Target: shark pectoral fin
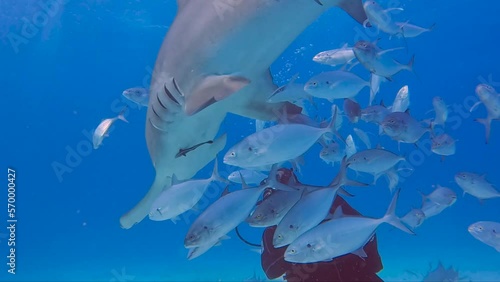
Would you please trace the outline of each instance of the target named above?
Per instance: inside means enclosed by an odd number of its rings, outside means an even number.
[[[237,92],[250,83],[250,80],[244,77],[227,75],[214,75],[206,77],[186,100],[185,109],[185,113],[188,115],[193,115],[213,104],[224,99]]]
[[[338,6],[345,11],[355,20],[359,23],[362,24],[367,20],[367,16],[363,7],[363,4],[361,0],[343,0]],[[367,26],[371,28],[371,26],[368,22]]]

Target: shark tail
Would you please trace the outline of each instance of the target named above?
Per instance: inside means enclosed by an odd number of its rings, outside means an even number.
[[[142,221],[148,214],[151,206],[153,202],[158,196],[164,188],[171,185],[171,177],[160,177],[159,177],[158,173],[151,187],[147,193],[141,201],[137,205],[124,215],[120,218],[120,222],[121,228],[125,229],[129,229],[136,224]]]

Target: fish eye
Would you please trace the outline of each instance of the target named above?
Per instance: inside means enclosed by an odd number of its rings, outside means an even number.
[[[273,214],[276,213],[275,209],[271,209],[271,213]]]
[[[235,157],[236,155],[236,153],[234,151],[230,153],[231,158],[232,157]]]
[[[282,238],[283,240],[283,237],[280,233],[277,238],[281,240]]]
[[[330,84],[328,80],[327,79],[326,84]]]
[[[253,151],[252,147],[248,147],[248,149],[250,152]]]
[[[208,227],[206,226],[202,227],[206,230],[208,230]]]
[[[367,161],[368,160],[367,157],[364,157],[364,160]]]
[[[290,252],[291,253],[293,254],[297,251],[295,249],[291,249]]]
[[[257,219],[261,219],[262,218],[262,214],[257,214],[255,218]]]
[[[311,248],[312,246],[312,245],[308,243],[306,246],[308,247],[306,248]]]
[[[314,85],[312,86],[317,86],[318,83],[316,82],[311,83]]]
[[[289,224],[289,228],[292,229],[295,227],[291,224],[290,226]]]

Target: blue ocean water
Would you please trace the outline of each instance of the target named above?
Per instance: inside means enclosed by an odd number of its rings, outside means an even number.
[[[149,189],[155,174],[145,143],[144,130],[146,108],[139,109],[120,96],[124,89],[136,86],[147,87],[159,48],[176,12],[176,4],[174,0],[153,1],[59,0],[56,11],[45,19],[40,14],[46,1],[22,0],[0,0],[0,59],[2,72],[0,78],[4,109],[0,113],[4,125],[0,148],[4,171],[12,167],[16,172],[16,275],[8,274],[7,171],[1,196],[4,207],[0,213],[4,227],[0,227],[0,276],[3,281],[166,281],[241,281],[255,274],[265,277],[260,266],[260,255],[230,232],[231,238],[195,260],[187,261],[183,240],[189,226],[183,222],[154,222],[146,219],[129,230],[121,229],[118,219],[138,202]],[[487,116],[483,106],[472,113],[467,112],[477,99],[474,92],[476,85],[486,82],[500,90],[500,57],[497,46],[500,21],[497,14],[500,4],[494,1],[379,1],[386,7],[403,7],[405,11],[395,14],[399,18],[423,26],[437,25],[432,32],[404,40],[366,30],[338,8],[328,11],[304,32],[271,67],[276,84],[282,85],[298,72],[302,82],[330,67],[314,63],[311,59],[318,52],[339,47],[347,42],[350,46],[360,39],[373,41],[379,38],[381,48],[408,47],[393,54],[403,63],[415,53],[415,73],[403,72],[381,86],[376,102],[382,99],[390,104],[402,85],[409,85],[411,93],[411,114],[419,119],[431,118],[432,97],[441,96],[450,106],[450,121],[445,130],[457,140],[457,153],[443,160],[420,147],[402,143],[400,153],[408,158],[414,170],[402,177],[398,214],[402,215],[422,202],[418,190],[429,193],[436,184],[449,187],[459,195],[457,202],[437,216],[430,218],[411,236],[385,225],[378,230],[379,249],[385,266],[380,276],[388,281],[417,280],[423,278],[410,272],[425,274],[430,263],[434,266],[439,262],[457,268],[466,281],[500,281],[500,254],[472,237],[466,230],[469,225],[479,220],[500,221],[500,207],[498,198],[481,202],[469,195],[462,197],[462,191],[452,179],[459,170],[486,174],[489,181],[499,186],[500,125],[493,122],[490,144],[484,143],[484,127],[473,119]],[[384,179],[373,187],[347,189],[356,196],[346,200],[365,216],[382,217],[391,198]],[[325,186],[337,174],[338,167],[331,167],[317,158],[321,147],[317,144],[307,153],[300,177],[302,182]],[[102,119],[116,116],[126,103],[131,107],[126,113],[129,124],[117,123],[101,148],[93,151],[89,137]],[[254,121],[229,114],[220,130],[228,133],[228,148],[255,130]],[[249,241],[260,243],[262,229],[250,228],[244,222],[239,229]],[[385,136],[371,136],[373,142],[397,152],[397,144]],[[321,117],[328,118],[330,114],[328,102],[318,100]],[[213,163],[198,172],[197,178],[209,177]],[[364,89],[357,98],[365,107],[368,100],[368,90]],[[365,79],[369,79],[369,72],[358,66],[353,71]],[[234,168],[224,165],[219,158],[222,174],[227,176]],[[378,128],[362,123],[358,127],[377,134]],[[350,125],[344,120],[343,136],[350,133]],[[26,26],[38,16],[38,26]],[[220,187],[211,189],[215,196],[221,191]],[[194,220],[197,213],[190,213],[187,218]],[[66,167],[64,173],[54,168]]]

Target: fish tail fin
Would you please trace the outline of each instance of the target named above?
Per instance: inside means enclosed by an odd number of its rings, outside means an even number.
[[[127,123],[129,123],[129,121],[124,117],[124,113],[128,110],[128,106],[125,106],[120,112],[117,117],[119,119]]]
[[[475,119],[475,121],[480,123],[484,125],[486,133],[485,132],[486,138],[486,144],[490,143],[489,142],[491,127],[491,119],[487,118],[485,119]]]
[[[413,55],[407,65],[406,65],[408,69],[409,70],[413,72],[414,72],[414,67],[415,55]]]
[[[345,140],[336,129],[336,121],[338,113],[338,107],[334,106],[332,108],[332,118],[328,127],[329,132],[330,132],[336,136],[345,143]]]
[[[120,116],[119,114],[117,118],[127,123],[129,123],[129,122],[124,116],[120,114]]]
[[[229,181],[226,179],[220,176],[218,168],[218,165],[217,156],[214,161],[214,166],[213,171],[211,176],[211,180],[216,181],[222,182],[228,184],[229,184]]]
[[[395,214],[397,202],[400,193],[400,189],[397,189],[395,193],[390,204],[388,209],[384,217],[383,216],[383,221],[405,232],[414,235],[416,234],[402,223],[400,218]]]
[[[431,31],[435,29],[436,25],[436,23],[433,23],[428,29],[428,31]]]
[[[348,179],[347,174],[347,169],[349,165],[349,163],[347,163],[347,156],[344,156],[341,162],[340,169],[337,175],[330,185],[333,185],[343,186],[345,185],[350,186],[354,186],[365,187],[370,185],[368,184]]]
[[[389,184],[389,189],[391,193],[391,195],[394,191],[394,190],[399,183],[399,175],[397,170],[393,167],[385,172],[385,177],[386,177]]]

